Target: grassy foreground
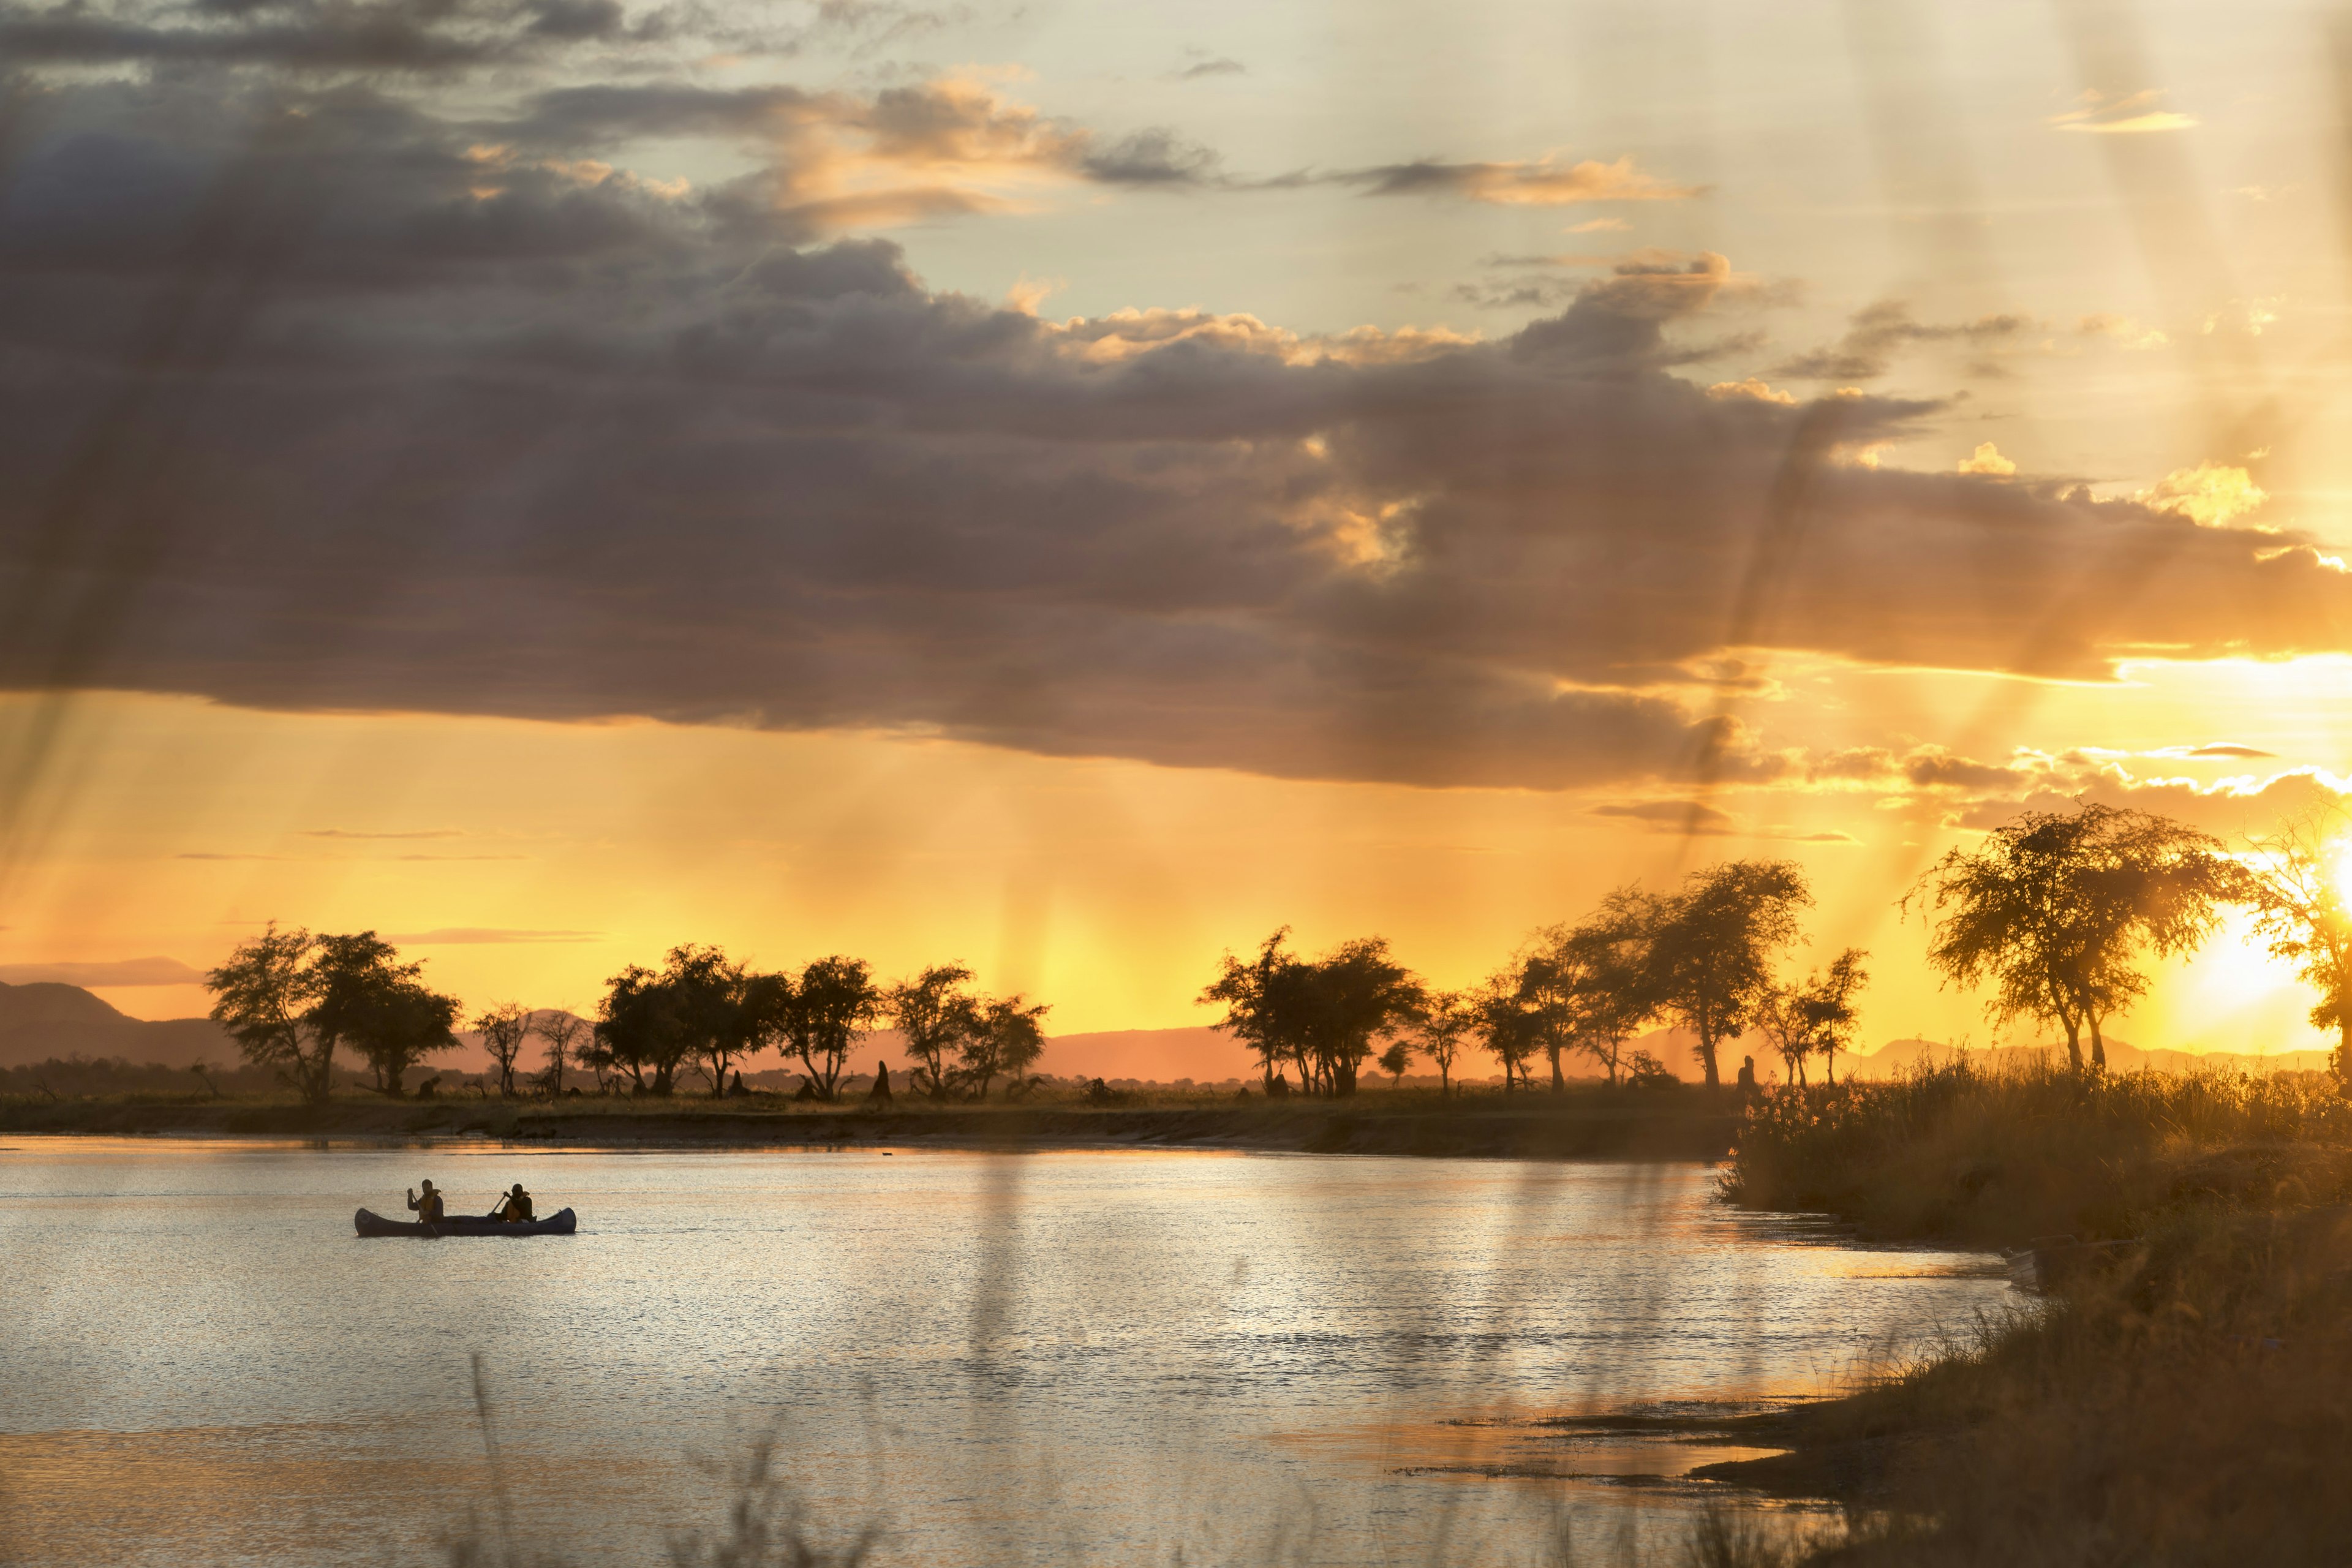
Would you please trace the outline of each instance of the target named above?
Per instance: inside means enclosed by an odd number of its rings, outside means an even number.
[[[1751,1206],[1836,1211],[1872,1234],[2014,1245],[2053,1235],[2140,1242],[2093,1253],[2043,1307],[1986,1321],[1918,1366],[1852,1397],[1747,1424],[1756,1440],[1791,1445],[1787,1456],[1712,1468],[1714,1479],[1844,1500],[1853,1510],[1850,1539],[1808,1560],[1822,1564],[2317,1564],[2352,1561],[2352,1490],[2341,1483],[2352,1447],[2352,1109],[2319,1074],[2270,1079],[2146,1074],[2083,1080],[2058,1069],[1987,1074],[1962,1062],[1891,1083],[1775,1098],[1750,1112],[1724,1185]]]

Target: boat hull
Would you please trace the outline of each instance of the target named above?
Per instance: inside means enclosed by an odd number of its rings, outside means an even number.
[[[362,1207],[355,1214],[355,1230],[361,1237],[489,1236],[518,1237],[574,1234],[577,1223],[574,1211],[568,1207],[548,1217],[520,1223],[506,1223],[481,1216],[448,1216],[432,1225],[387,1219]]]

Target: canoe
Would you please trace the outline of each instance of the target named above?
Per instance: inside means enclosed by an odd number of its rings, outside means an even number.
[[[506,1223],[478,1215],[449,1215],[434,1225],[385,1219],[362,1207],[355,1213],[355,1229],[360,1237],[489,1236],[514,1237],[575,1234],[577,1220],[573,1210],[567,1207],[551,1215],[522,1223]]]

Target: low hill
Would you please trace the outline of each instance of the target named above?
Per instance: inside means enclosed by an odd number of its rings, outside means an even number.
[[[238,1059],[236,1045],[219,1026],[204,1018],[152,1021],[131,1018],[81,987],[58,983],[34,983],[0,985],[0,1068],[68,1057],[121,1057],[132,1061],[183,1068],[201,1060],[227,1065]]]

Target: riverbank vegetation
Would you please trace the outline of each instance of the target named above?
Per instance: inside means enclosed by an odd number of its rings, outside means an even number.
[[[2352,1518],[2352,1499],[2336,1482],[2352,1416],[2352,1111],[2332,1075],[2096,1074],[2055,1066],[1990,1073],[1963,1060],[1893,1081],[1774,1094],[1746,1112],[1724,1180],[1727,1195],[1750,1206],[1835,1212],[1872,1236],[2037,1248],[2050,1294],[2011,1316],[1982,1321],[1918,1365],[1851,1397],[1744,1424],[1747,1439],[1791,1447],[1784,1457],[1714,1468],[1713,1479],[1844,1500],[1855,1510],[1850,1540],[1811,1560],[1825,1564],[2336,1563]]]

